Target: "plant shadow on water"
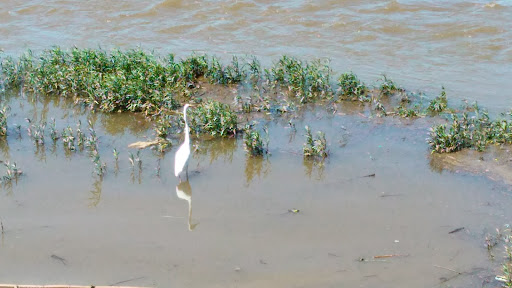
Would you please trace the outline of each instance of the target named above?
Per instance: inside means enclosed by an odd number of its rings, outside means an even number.
[[[256,157],[247,155],[246,157],[244,175],[245,173],[245,186],[249,186],[253,180],[255,176],[262,177],[268,176],[271,170],[271,164],[268,157],[262,156],[258,156]]]

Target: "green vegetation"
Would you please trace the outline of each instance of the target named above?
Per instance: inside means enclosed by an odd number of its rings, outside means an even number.
[[[213,56],[193,54],[183,59],[176,59],[172,53],[162,58],[140,49],[106,51],[99,49],[87,49],[73,48],[67,51],[56,47],[35,55],[29,50],[16,59],[3,55],[0,60],[1,74],[0,79],[6,89],[22,89],[35,92],[39,95],[70,98],[93,109],[105,112],[124,111],[141,112],[155,120],[155,134],[159,142],[159,150],[163,151],[172,144],[166,137],[171,133],[175,133],[183,124],[173,111],[185,103],[199,103],[199,107],[190,111],[190,125],[193,132],[223,137],[236,134],[239,120],[238,114],[255,112],[284,113],[300,109],[300,105],[320,101],[358,100],[373,108],[377,116],[395,115],[406,118],[432,116],[448,110],[446,91],[443,87],[440,95],[425,105],[387,77],[383,74],[379,87],[371,90],[352,72],[341,74],[335,83],[331,83],[332,73],[327,61],[314,60],[309,62],[288,56],[281,56],[270,68],[264,69],[255,57],[233,57],[228,65],[223,65],[217,57]],[[433,152],[452,152],[467,148],[482,150],[490,143],[510,143],[510,120],[490,120],[486,113],[473,115],[457,114],[452,114],[452,125],[437,125],[431,128],[429,143]],[[69,151],[89,146],[87,141],[92,141],[78,127],[75,134],[72,128],[62,131],[60,136],[55,127],[55,123],[50,123],[50,135],[53,142],[60,138]],[[210,99],[210,93],[203,98],[205,85],[219,85],[237,92],[236,105],[232,106]],[[44,132],[46,123],[29,126],[29,134],[37,145],[44,145]],[[7,108],[2,106],[0,110],[0,137],[7,133],[6,120]],[[305,154],[315,154],[312,144],[304,148]],[[400,100],[389,97],[398,93],[402,96]],[[251,96],[239,96],[243,92]]]
[[[268,132],[267,135],[267,140],[265,145],[261,136],[259,132],[253,128],[253,125],[247,124],[244,129],[244,149],[252,156],[260,156],[268,153]]]
[[[213,100],[209,100],[202,103],[196,108],[190,110],[189,122],[191,130],[197,133],[207,133],[213,136],[220,136],[222,137],[235,134],[237,130],[237,114],[231,110],[230,106]]]
[[[436,113],[440,113],[444,111],[447,107],[447,99],[446,92],[444,87],[442,87],[442,90],[440,95],[431,101],[429,106],[428,109],[431,112]]]
[[[471,148],[482,152],[488,144],[512,144],[512,124],[510,120],[502,119],[491,121],[486,111],[481,112],[479,108],[475,104],[475,110],[474,115],[470,116],[467,112],[461,115],[451,114],[452,121],[450,125],[443,124],[432,127],[430,131],[430,136],[428,142],[433,152],[444,153],[458,151],[465,148]]]
[[[7,121],[8,107],[0,104],[0,137],[8,135],[7,134]]]
[[[350,72],[351,73],[345,73],[341,75],[338,79],[339,90],[339,94],[343,97],[351,100],[368,101],[367,94],[367,89],[364,83],[360,81],[354,73]]]
[[[22,174],[22,171],[18,168],[16,163],[15,162],[11,164],[9,161],[5,161],[7,162],[3,162],[3,166],[4,165],[6,169],[6,174],[1,178],[2,182],[9,182],[18,178],[18,176]]]
[[[320,61],[309,62],[304,62],[295,58],[286,56],[283,56],[278,62],[274,64],[270,71],[266,69],[267,81],[280,85],[287,88],[288,94],[300,100],[300,103],[309,103],[316,99],[323,99],[331,96],[330,76],[331,71],[327,63],[323,63]]]
[[[380,94],[386,96],[390,96],[397,92],[402,91],[403,91],[403,89],[398,87],[394,82],[385,75],[383,75],[381,81],[382,82],[380,86]]]
[[[306,157],[318,156],[324,158],[328,156],[327,143],[325,135],[322,131],[318,131],[318,136],[315,140],[309,127],[310,126],[305,126],[306,134],[306,141],[303,146],[303,155]]]

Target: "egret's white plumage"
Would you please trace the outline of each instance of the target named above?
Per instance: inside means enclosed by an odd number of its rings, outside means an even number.
[[[188,181],[188,162],[190,154],[190,148],[189,129],[189,125],[188,127],[186,112],[187,114],[187,108],[191,105],[185,104],[183,111],[185,123],[185,130],[184,128],[185,135],[185,139],[182,145],[180,146],[175,155],[175,176],[179,178],[181,182],[181,176],[180,176],[185,168],[186,178]]]

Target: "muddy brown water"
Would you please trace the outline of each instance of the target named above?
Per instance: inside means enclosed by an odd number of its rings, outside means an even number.
[[[461,99],[476,101],[497,112],[511,108],[512,73],[512,4],[508,0],[494,1],[477,0],[469,1],[417,1],[413,0],[389,1],[287,1],[283,4],[272,1],[181,1],[177,0],[143,1],[92,1],[82,2],[58,0],[47,1],[35,0],[28,1],[10,0],[0,4],[0,48],[8,54],[17,55],[27,49],[38,51],[57,45],[64,47],[121,48],[141,47],[163,55],[172,52],[185,57],[193,52],[216,54],[224,58],[234,55],[256,55],[266,64],[286,53],[306,59],[327,58],[332,60],[331,66],[339,73],[351,70],[367,83],[375,84],[383,72],[407,89],[424,91],[433,97],[438,94],[442,85],[446,87],[449,96],[458,105]]]
[[[174,149],[163,156],[149,149],[141,151],[142,169],[130,165],[128,144],[152,137],[151,125],[137,115],[91,113],[62,101],[51,101],[26,97],[6,98],[11,110],[7,141],[0,146],[1,160],[15,161],[24,172],[17,182],[2,187],[0,197],[0,215],[4,228],[0,244],[0,279],[5,282],[30,283],[116,284],[164,287],[335,287],[343,286],[380,287],[414,286],[429,287],[452,285],[458,287],[479,286],[499,273],[498,262],[490,262],[485,243],[485,236],[511,219],[512,195],[506,183],[471,174],[451,172],[433,164],[425,139],[431,119],[420,119],[412,122],[389,117],[384,119],[363,114],[327,113],[323,107],[306,107],[301,117],[294,120],[298,131],[294,133],[289,126],[287,117],[259,116],[259,125],[269,126],[271,155],[264,159],[247,157],[239,138],[205,141],[192,138],[196,150],[190,162],[190,181],[177,187],[178,181],[173,174]],[[92,120],[99,137],[99,149],[102,160],[107,163],[107,173],[101,178],[94,174],[94,166],[86,151],[65,152],[60,139],[54,147],[47,133],[45,147],[37,148],[27,133],[27,117],[35,124],[56,118],[57,130]],[[301,153],[306,123],[315,131],[321,129],[327,133],[330,154],[323,164],[304,161]],[[115,147],[120,153],[117,169],[112,151]],[[461,227],[465,229],[452,234],[448,232]],[[374,256],[395,255],[388,259]],[[19,133],[16,124],[22,125]]]
[[[259,116],[260,126],[269,126],[271,156],[261,159],[246,157],[241,139],[193,140],[196,149],[190,163],[190,182],[179,186],[173,172],[174,148],[163,156],[148,149],[141,151],[142,169],[130,167],[128,143],[152,138],[151,124],[139,115],[91,113],[65,102],[25,96],[5,100],[11,108],[7,141],[0,141],[0,161],[15,161],[24,173],[17,181],[0,189],[0,217],[5,231],[0,235],[0,282],[30,283],[113,284],[166,287],[494,287],[502,256],[499,252],[491,262],[484,241],[487,234],[511,221],[510,163],[507,148],[491,150],[487,155],[465,152],[442,158],[430,156],[425,139],[433,119],[404,120],[372,117],[347,104],[339,105],[337,114],[326,113],[324,107],[307,107],[294,122],[298,131],[294,133],[288,124],[288,117]],[[55,45],[89,47],[142,47],[163,54],[171,52],[184,56],[196,51],[223,56],[254,54],[267,64],[284,53],[304,58],[328,57],[335,72],[351,70],[372,84],[384,73],[409,90],[424,91],[433,98],[444,84],[454,106],[465,98],[499,113],[511,107],[512,26],[512,7],[508,1],[321,1],[313,2],[291,1],[281,4],[267,1],[191,2],[179,1],[69,2],[71,1],[4,1],[0,7],[0,47],[6,54],[17,55],[28,48],[38,51]],[[60,139],[54,147],[47,131],[45,147],[37,148],[27,134],[27,117],[36,124],[56,118],[58,131],[81,120],[84,132],[90,119],[98,134],[101,159],[108,165],[104,178],[97,177],[87,151],[65,152]],[[304,161],[301,152],[305,125],[326,132],[330,154],[323,164]],[[120,153],[117,168],[112,151],[115,147]],[[174,143],[180,142],[179,135],[172,135]],[[390,258],[372,258],[392,254]],[[460,232],[448,234],[461,226]]]

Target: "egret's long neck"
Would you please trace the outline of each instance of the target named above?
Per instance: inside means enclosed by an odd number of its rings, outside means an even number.
[[[189,135],[190,131],[189,133],[189,127],[187,121],[187,109],[185,109],[184,112],[185,128],[185,143],[189,143],[190,142]]]

